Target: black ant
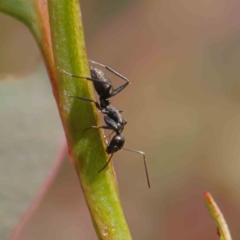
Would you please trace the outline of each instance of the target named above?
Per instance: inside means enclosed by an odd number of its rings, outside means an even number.
[[[141,151],[123,148],[125,142],[125,138],[121,134],[127,122],[120,113],[122,113],[122,110],[119,110],[112,106],[110,100],[107,99],[116,95],[126,87],[130,82],[128,79],[111,68],[105,65],[89,60],[91,62],[99,65],[105,68],[116,75],[123,79],[127,82],[114,90],[111,81],[105,76],[104,72],[96,68],[91,68],[91,77],[82,77],[73,75],[69,73],[64,70],[59,68],[59,70],[71,77],[76,78],[84,78],[93,82],[95,89],[99,96],[100,103],[93,100],[77,96],[73,96],[64,94],[66,96],[75,98],[86,101],[93,102],[98,109],[104,114],[105,114],[104,119],[106,126],[92,126],[84,130],[86,131],[92,128],[99,129],[99,128],[112,130],[117,133],[111,140],[107,146],[106,152],[111,155],[109,159],[105,165],[97,172],[99,173],[105,169],[110,162],[112,158],[114,153],[120,150],[125,150],[141,154],[143,157],[146,175],[149,188],[150,188],[150,182],[148,174],[146,161],[145,157],[145,153]]]

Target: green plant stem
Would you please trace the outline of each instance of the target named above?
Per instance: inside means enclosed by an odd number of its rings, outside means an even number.
[[[89,131],[84,135],[83,130],[92,125],[99,125],[99,120],[97,112],[94,106],[90,103],[67,97],[62,94],[64,93],[93,99],[91,83],[83,79],[72,79],[56,69],[58,67],[80,76],[89,76],[89,71],[84,39],[83,29],[78,0],[35,0],[0,0],[0,11],[5,13],[23,22],[32,32],[43,55],[47,68],[53,89],[54,94],[64,128],[68,143],[69,152],[72,162],[76,169],[93,222],[97,234],[99,239],[106,239],[125,240],[132,239],[122,210],[114,171],[111,164],[102,172],[98,174],[98,170],[105,164],[109,157],[106,153],[104,140],[101,131],[95,130]],[[48,18],[50,20],[51,32],[50,37],[50,31]],[[48,14],[48,6],[49,8],[49,17]]]
[[[105,145],[101,130],[90,130],[86,133],[83,132],[87,127],[95,125],[100,125],[97,112],[95,106],[91,103],[64,96],[63,93],[93,99],[93,93],[89,81],[82,79],[74,79],[61,72],[57,71],[58,104],[60,113],[68,143],[70,155],[79,177],[86,201],[90,211],[96,231],[98,235],[99,239],[122,239],[126,240],[131,238],[121,206],[114,172],[111,166],[107,167],[105,171],[97,173],[109,158],[105,151]],[[79,76],[89,76],[88,60],[87,59],[79,4],[77,0],[50,0],[48,1],[54,60],[56,68],[60,68]]]

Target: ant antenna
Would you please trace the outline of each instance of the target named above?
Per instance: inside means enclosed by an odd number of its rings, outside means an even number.
[[[150,182],[148,173],[146,160],[145,157],[145,153],[141,151],[135,150],[124,148],[121,149],[124,150],[125,150],[141,154],[142,155],[143,155],[144,166],[145,168],[145,172],[147,180],[148,186],[150,189]]]

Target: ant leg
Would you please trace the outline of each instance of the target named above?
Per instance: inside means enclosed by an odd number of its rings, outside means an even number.
[[[84,130],[84,134],[87,130],[94,129],[101,129],[99,128],[104,129],[112,130],[112,127],[106,126],[92,126],[87,128]]]
[[[108,161],[107,162],[98,172],[99,173],[105,169],[110,162],[113,156],[113,153],[112,153]]]
[[[78,96],[74,96],[63,93],[64,96],[65,94],[65,96],[74,98],[86,101],[91,102],[93,102],[97,108],[98,109],[101,111],[102,110],[98,102],[94,101],[95,100],[85,98]]]
[[[114,129],[110,134],[106,136],[104,134],[104,138],[105,140],[106,138],[106,142],[108,146],[111,141],[111,137],[114,132]],[[107,138],[109,139],[107,141],[106,137]]]
[[[129,82],[126,83],[122,85],[116,89],[114,91],[112,96],[114,96],[118,94],[120,92],[129,84],[131,83]]]
[[[64,73],[73,78],[79,78],[86,79],[90,81],[97,82],[105,84],[109,84],[110,83],[106,82],[93,78],[89,77],[85,77],[74,75],[68,72],[63,69],[62,69],[59,67],[56,68],[63,73]]]
[[[103,128],[101,129],[106,129],[115,131],[119,131],[117,123],[113,120],[107,116],[104,116],[104,120],[107,126],[94,126],[88,127],[88,128],[84,130],[84,132],[92,128],[96,129]]]
[[[122,85],[116,89],[115,88],[113,95],[111,96],[115,96],[116,95],[121,91],[129,84],[130,84],[130,83],[129,79],[119,73],[111,68],[105,65],[94,61],[89,59],[90,62],[101,66],[103,67],[112,73],[126,81],[126,83]]]
[[[114,132],[113,130],[109,135],[103,137],[106,138],[111,137]]]
[[[125,150],[141,154],[142,155],[143,155],[144,164],[147,181],[149,189],[150,187],[150,182],[148,173],[146,161],[145,157],[145,153],[141,151],[135,150],[124,148],[121,149]]]
[[[109,128],[110,129],[111,129],[116,132],[119,132],[120,130],[118,125],[114,120],[107,116],[104,116],[104,120],[106,124]]]

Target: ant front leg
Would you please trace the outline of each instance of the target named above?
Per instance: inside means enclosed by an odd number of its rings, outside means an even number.
[[[85,129],[84,132],[85,132],[90,129],[101,129],[99,128],[103,129],[112,130],[117,132],[118,130],[118,126],[116,122],[107,116],[104,116],[104,120],[106,124],[106,126],[92,126]]]
[[[104,137],[104,138],[107,144],[108,145],[111,141],[111,136],[113,135],[114,131],[114,129],[111,133],[106,136],[105,134]],[[107,140],[107,138],[108,138],[108,139]]]
[[[129,84],[130,84],[130,83],[129,79],[119,73],[111,68],[103,64],[96,62],[92,60],[89,60],[90,62],[98,65],[103,67],[112,73],[126,81],[127,82],[116,89],[114,91],[112,96],[114,96],[118,94],[120,92]]]
[[[93,126],[86,128],[84,131],[84,133],[89,130],[92,129],[105,129],[112,130],[112,127],[106,126]]]
[[[103,137],[105,138],[110,138],[114,132],[113,130],[111,133],[106,136]]]
[[[112,153],[109,159],[106,163],[98,172],[99,173],[105,169],[110,162],[113,156],[113,153]]]
[[[74,96],[63,93],[64,96],[65,94],[65,96],[74,98],[86,101],[91,102],[93,102],[95,104],[96,108],[100,110],[101,112],[102,110],[102,108],[101,108],[99,103],[91,99],[84,98],[79,96]]]

